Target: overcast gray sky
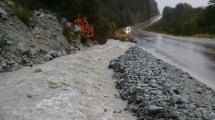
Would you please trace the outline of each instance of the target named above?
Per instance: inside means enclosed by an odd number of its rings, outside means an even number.
[[[164,7],[167,6],[175,7],[175,5],[182,2],[182,3],[186,3],[184,2],[191,4],[193,7],[206,6],[209,0],[155,0],[157,1],[160,12],[162,13]]]

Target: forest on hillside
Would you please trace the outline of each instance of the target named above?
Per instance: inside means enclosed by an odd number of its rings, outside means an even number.
[[[14,1],[18,4],[22,6],[23,8],[31,10],[43,9],[48,10],[52,12],[54,12],[59,16],[57,17],[66,18],[70,21],[74,21],[77,17],[77,14],[80,14],[82,16],[86,16],[86,17],[90,23],[92,23],[95,27],[95,31],[96,35],[105,36],[110,36],[116,29],[129,25],[140,22],[142,22],[150,18],[159,14],[158,8],[157,7],[157,3],[153,0],[12,0]]]
[[[147,29],[147,30],[176,35],[194,36],[198,36],[199,35],[203,37],[213,37],[215,34],[215,0],[210,0],[207,7],[203,8],[204,7],[194,8],[190,5],[186,3],[181,3],[177,5],[176,6],[175,8],[167,7],[165,7],[163,11],[163,15],[162,19]]]

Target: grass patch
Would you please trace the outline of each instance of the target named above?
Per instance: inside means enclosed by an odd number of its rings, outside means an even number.
[[[133,42],[134,40],[134,39],[131,35],[126,33],[121,29],[116,31],[115,31],[114,35],[114,39],[115,39],[125,42]]]
[[[195,34],[191,37],[204,38],[215,38],[215,35],[213,35],[205,33],[198,33],[200,34]]]
[[[15,14],[22,22],[28,26],[30,26],[29,21],[30,23],[30,18],[31,18],[33,14],[32,11],[26,8],[18,7],[16,7],[14,8]]]
[[[63,29],[63,34],[66,38],[69,43],[72,44],[76,44],[76,39],[78,39],[78,37],[77,33],[75,33],[70,30],[66,28]]]

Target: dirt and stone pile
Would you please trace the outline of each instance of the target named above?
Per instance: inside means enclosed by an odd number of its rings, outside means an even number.
[[[138,47],[135,46],[128,49],[124,55],[122,55],[116,59],[111,60],[109,67],[113,69],[114,73],[113,78],[116,79],[116,87],[118,90],[122,99],[128,101],[128,108],[132,113],[133,115],[137,115],[137,120],[162,120],[166,119],[179,120],[211,120],[215,119],[215,92],[211,89],[196,80],[187,73],[157,58]]]

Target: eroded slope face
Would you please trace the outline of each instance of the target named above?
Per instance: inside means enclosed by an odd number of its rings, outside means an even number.
[[[11,9],[1,2],[0,3],[0,8],[7,12],[7,17],[5,20],[1,20],[0,25],[0,33],[1,37],[0,39],[0,43],[2,43],[0,46],[0,63],[1,61],[0,68],[0,72],[7,71],[12,71],[18,69],[20,65],[30,65],[42,63],[46,60],[51,58],[44,56],[51,51],[52,51],[53,54],[53,51],[60,56],[66,53],[65,51],[67,51],[69,47],[69,45],[67,41],[63,35],[63,29],[54,15],[42,13],[43,12],[34,11],[33,16],[31,19],[32,21],[32,26],[26,26],[21,20],[16,17]]]

